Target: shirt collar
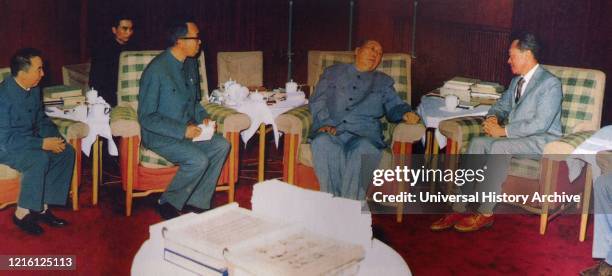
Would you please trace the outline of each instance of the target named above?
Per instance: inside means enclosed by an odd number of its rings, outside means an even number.
[[[171,64],[177,68],[177,69],[182,70],[183,68],[184,62],[182,62],[175,58],[172,54],[170,50],[170,48],[169,47],[166,51],[167,58]]]
[[[535,72],[539,66],[539,64],[536,64],[534,67],[523,76],[522,75],[523,79],[524,77],[525,83],[528,83],[535,73]]]

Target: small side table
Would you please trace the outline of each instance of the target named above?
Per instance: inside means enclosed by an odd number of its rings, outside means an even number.
[[[445,110],[445,101],[441,96],[427,95],[422,97],[421,102],[417,109],[417,112],[422,119],[427,129],[425,140],[426,150],[426,154],[437,154],[439,149],[446,147],[446,137],[443,136],[438,129],[440,122],[449,119],[470,116],[485,116],[490,108],[490,105],[480,105],[472,109],[462,109],[458,108],[455,112],[450,112]]]

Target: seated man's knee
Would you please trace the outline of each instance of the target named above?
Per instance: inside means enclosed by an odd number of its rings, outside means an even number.
[[[28,152],[23,154],[28,154],[28,156],[26,160],[26,165],[24,169],[35,168],[43,168],[48,166],[50,161],[50,159],[46,151],[40,150],[36,150],[38,151]]]
[[[329,146],[334,144],[333,140],[331,135],[327,133],[318,133],[312,140],[311,145],[314,147],[324,147]]]
[[[495,141],[491,143],[490,149],[490,153],[493,154],[507,154],[511,152],[513,146],[508,140],[504,139],[500,139]]]
[[[471,138],[469,145],[468,152],[473,153],[486,153],[487,149],[488,151],[491,145],[492,141],[493,140],[489,137],[476,137],[472,139]]]
[[[209,159],[206,154],[203,153],[199,151],[195,151],[191,153],[190,153],[188,158],[187,159],[184,163],[179,165],[186,168],[196,170],[203,170],[207,168],[209,163]]]
[[[352,143],[348,144],[351,150],[357,151],[363,154],[377,154],[381,150],[373,144],[370,140],[364,137],[359,137],[354,139]]]

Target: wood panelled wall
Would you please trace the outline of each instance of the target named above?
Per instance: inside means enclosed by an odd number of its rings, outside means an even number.
[[[612,10],[612,1],[606,0],[583,0],[579,1],[563,0],[545,1],[515,0],[513,25],[513,29],[531,30],[539,36],[544,46],[541,56],[541,62],[547,64],[596,69],[603,71],[606,75],[606,90],[604,100],[602,126],[612,124],[612,68],[612,18],[610,14]]]
[[[512,0],[489,1],[469,0],[420,0],[417,7],[416,52],[412,73],[413,79],[413,102],[418,103],[421,95],[442,85],[443,81],[447,80],[457,75],[499,82],[505,85],[509,82],[510,74],[506,61],[511,27],[513,4]]]
[[[59,0],[49,1],[27,0],[0,0],[0,67],[8,67],[10,58],[17,49],[25,47],[32,47],[40,49],[43,53],[43,57],[45,64],[45,71],[47,75],[43,80],[43,85],[54,83],[61,83],[61,66],[65,64],[78,63],[80,55],[80,30],[81,0]]]
[[[506,62],[511,33],[518,30],[528,30],[538,35],[544,46],[541,63],[600,69],[608,75],[606,106],[612,103],[612,35],[612,17],[608,16],[612,9],[612,1],[604,0],[495,0],[355,0],[353,46],[359,41],[367,38],[380,40],[387,52],[410,52],[413,46],[411,38],[415,2],[419,3],[416,12],[416,55],[412,68],[413,90],[413,104],[418,104],[421,95],[441,85],[444,80],[460,75],[507,84],[512,76]],[[87,61],[91,47],[110,32],[110,21],[112,14],[121,11],[131,11],[135,20],[136,33],[134,40],[145,49],[162,49],[166,47],[164,40],[164,28],[169,19],[183,15],[193,17],[202,31],[210,86],[216,86],[216,53],[220,51],[239,51],[260,50],[264,51],[264,84],[269,87],[276,87],[283,84],[287,77],[287,30],[289,0],[179,0],[175,1],[157,0],[66,0],[46,1],[26,0],[20,1],[0,0],[0,37],[4,38],[0,46],[0,67],[8,66],[8,58],[18,47],[31,46],[43,49],[47,62],[48,82],[61,83],[60,65]],[[306,81],[307,50],[346,50],[348,45],[349,0],[293,0],[293,78],[302,84]],[[604,125],[612,122],[612,112],[604,108]]]

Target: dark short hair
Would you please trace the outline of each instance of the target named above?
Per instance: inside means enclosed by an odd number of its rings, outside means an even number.
[[[172,46],[175,45],[178,39],[186,36],[188,32],[188,28],[187,23],[192,22],[192,23],[195,21],[188,19],[183,19],[181,20],[174,20],[169,23],[167,31],[167,41],[171,47]]]
[[[24,48],[20,49],[11,57],[10,64],[11,76],[16,77],[19,71],[28,71],[31,66],[31,59],[34,57],[41,57],[42,55],[40,50],[33,48]]]
[[[133,21],[132,17],[127,14],[123,13],[121,13],[114,16],[113,15],[112,21],[111,23],[112,27],[119,27],[122,20],[128,20]]]
[[[525,32],[520,32],[513,36],[512,42],[517,41],[518,41],[517,45],[518,49],[522,52],[527,50],[531,51],[535,59],[538,61],[541,48],[541,46],[535,35],[531,33]]]

